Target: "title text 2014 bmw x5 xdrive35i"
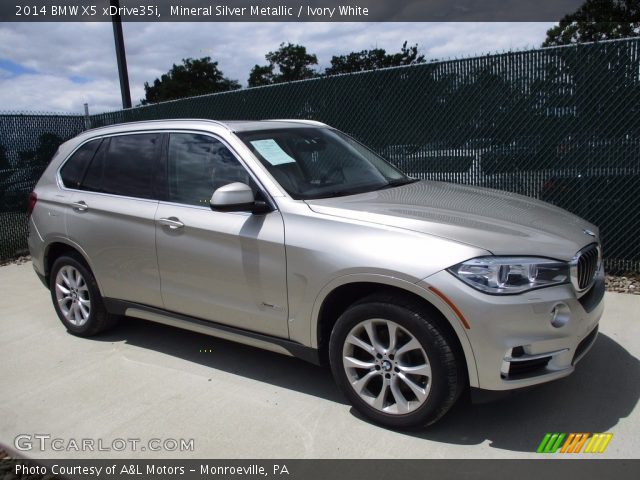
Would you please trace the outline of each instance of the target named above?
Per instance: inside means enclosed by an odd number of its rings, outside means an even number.
[[[219,122],[203,120],[171,120],[118,125],[88,131],[62,145],[31,194],[29,244],[35,270],[50,290],[55,309],[65,327],[74,335],[89,336],[105,330],[123,315],[180,327],[331,365],[337,384],[360,413],[391,428],[432,424],[449,410],[465,387],[503,392],[568,376],[595,340],[603,306],[604,284],[598,228],[563,210],[532,199],[499,191],[411,179],[344,133],[319,123],[308,121]]]

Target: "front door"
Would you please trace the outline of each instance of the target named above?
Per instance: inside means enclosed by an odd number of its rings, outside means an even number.
[[[283,221],[279,211],[257,216],[247,212],[215,212],[210,209],[209,202],[214,190],[229,183],[240,181],[258,189],[246,169],[220,140],[207,134],[191,133],[170,133],[167,151],[166,200],[160,202],[156,215],[156,244],[163,302],[167,310],[228,325],[284,338],[288,338],[287,315],[286,270]]]

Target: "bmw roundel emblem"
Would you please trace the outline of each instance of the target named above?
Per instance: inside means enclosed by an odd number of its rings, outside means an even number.
[[[583,229],[583,233],[592,237],[596,237],[596,234],[592,231],[587,229]]]

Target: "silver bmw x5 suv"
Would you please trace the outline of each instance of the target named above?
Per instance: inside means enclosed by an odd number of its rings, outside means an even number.
[[[566,377],[594,342],[603,308],[604,280],[598,228],[566,211],[535,200],[506,192],[412,179],[348,136],[319,122],[293,120],[226,122],[203,120],[173,120],[124,124],[91,130],[61,145],[30,197],[29,245],[35,270],[50,291],[56,313],[70,333],[80,336],[97,335],[126,315],[260,347],[320,364],[328,362],[340,388],[360,413],[383,425],[398,428],[428,425],[443,417],[463,391],[507,391]]]

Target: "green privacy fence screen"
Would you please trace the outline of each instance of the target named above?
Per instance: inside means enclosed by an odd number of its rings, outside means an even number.
[[[251,119],[302,118],[323,121],[354,136],[413,176],[502,189],[552,202],[600,225],[609,271],[640,271],[640,51],[640,39],[617,41],[492,55],[323,78],[193,98],[96,115],[86,119],[80,116],[0,115],[0,164],[2,192],[0,210],[6,219],[0,227],[0,257],[8,257],[25,248],[25,220],[22,214],[26,197],[54,144],[84,129],[86,120],[94,127],[129,121],[170,118]]]

